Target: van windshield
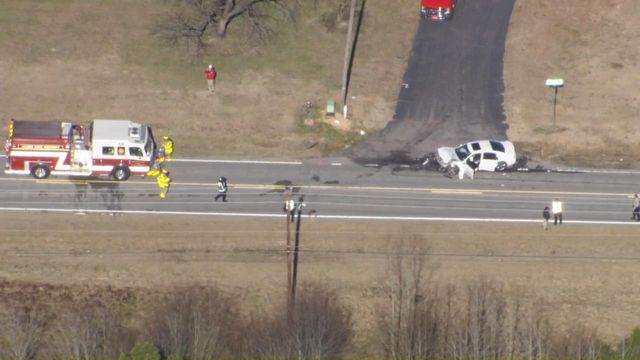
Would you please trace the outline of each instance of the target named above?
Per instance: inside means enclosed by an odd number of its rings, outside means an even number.
[[[470,152],[466,144],[465,144],[458,146],[455,150],[455,152],[459,160],[464,160],[470,153]]]

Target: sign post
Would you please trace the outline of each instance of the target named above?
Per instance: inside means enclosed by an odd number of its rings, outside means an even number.
[[[552,128],[555,132],[556,124],[556,110],[557,98],[558,88],[563,87],[564,83],[563,79],[559,78],[555,78],[557,79],[547,79],[546,82],[546,86],[554,89],[553,111],[553,122]]]

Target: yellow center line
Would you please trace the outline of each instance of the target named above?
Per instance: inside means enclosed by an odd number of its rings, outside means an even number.
[[[506,190],[484,189],[469,189],[414,187],[359,186],[341,185],[305,185],[293,184],[289,185],[273,184],[248,184],[239,183],[235,184],[229,184],[229,188],[255,190],[276,190],[283,191],[294,188],[299,189],[324,190],[346,190],[369,191],[393,191],[416,192],[429,192],[435,194],[485,195],[488,194],[511,194],[534,195],[571,196],[593,196],[633,198],[633,194],[627,193],[599,192],[569,191],[533,190]],[[87,180],[65,179],[45,179],[41,180],[26,178],[22,179],[14,178],[0,178],[0,181],[35,181],[36,183],[59,184],[76,184],[86,185],[90,183],[98,183],[128,186],[131,185],[156,185],[155,179],[139,181],[119,182],[112,180]],[[179,186],[217,187],[215,182],[178,182],[174,181],[171,185]]]

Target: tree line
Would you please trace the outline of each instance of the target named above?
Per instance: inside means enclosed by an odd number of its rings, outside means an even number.
[[[214,286],[192,286],[170,289],[161,294],[132,289],[101,288],[78,293],[70,288],[55,288],[49,285],[19,284],[0,284],[2,296],[0,323],[0,359],[205,359],[228,358],[340,358],[371,356],[398,359],[540,359],[561,358],[594,359],[640,358],[640,330],[636,330],[615,347],[608,346],[599,339],[595,330],[578,326],[560,332],[553,329],[542,301],[531,296],[508,296],[501,284],[484,279],[463,287],[429,285],[420,256],[408,260],[400,258],[393,259],[389,278],[381,289],[383,299],[373,311],[374,324],[364,337],[370,339],[364,344],[355,344],[353,311],[341,300],[341,294],[326,284],[308,283],[301,286],[293,312],[284,304],[261,304],[248,312],[239,302],[240,295],[224,291]]]

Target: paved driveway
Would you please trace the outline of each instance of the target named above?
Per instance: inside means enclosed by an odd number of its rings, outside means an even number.
[[[448,22],[433,22],[422,20],[415,38],[412,52],[399,95],[394,118],[379,135],[348,150],[347,155],[358,162],[367,163],[401,162],[407,158],[421,155],[435,150],[440,145],[454,145],[471,140],[487,138],[506,139],[506,127],[503,109],[503,59],[506,35],[514,0],[459,0],[454,18]]]

